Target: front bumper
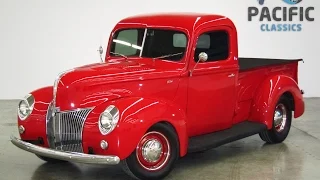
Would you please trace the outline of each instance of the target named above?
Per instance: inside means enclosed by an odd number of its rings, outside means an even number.
[[[29,143],[17,138],[16,137],[12,135],[11,138],[11,142],[16,146],[24,150],[38,155],[47,157],[55,159],[63,160],[73,162],[83,163],[90,164],[100,164],[115,165],[119,163],[121,159],[117,156],[111,156],[95,155],[80,153],[66,152],[42,147]]]

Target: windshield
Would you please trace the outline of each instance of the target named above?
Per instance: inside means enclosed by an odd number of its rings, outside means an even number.
[[[137,57],[158,58],[162,58],[167,60],[178,61],[183,57],[186,50],[187,40],[187,36],[182,32],[174,30],[154,29],[134,28],[136,29],[123,29],[116,32],[113,37],[110,52],[111,50],[110,56],[118,56]]]

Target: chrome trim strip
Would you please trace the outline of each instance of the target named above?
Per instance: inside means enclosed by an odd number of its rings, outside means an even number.
[[[70,72],[74,71],[74,69],[71,69],[64,71],[60,73],[59,73],[54,82],[53,89],[53,107],[55,110],[56,106],[56,98],[58,85],[62,77],[66,74]],[[54,110],[52,113],[52,116],[54,116],[55,112]]]
[[[147,32],[148,28],[146,28],[144,32],[144,34],[141,48],[140,55],[139,54],[140,58],[142,55],[145,42]]]
[[[53,130],[54,126],[53,127],[54,123],[54,121],[53,123],[54,119],[53,120],[54,116],[52,116],[52,112],[54,111],[53,104],[53,102],[51,101],[48,106],[47,110],[46,119],[46,134],[48,143],[50,148],[55,148],[54,137],[53,139],[54,135],[54,128]]]
[[[117,156],[110,155],[106,156],[100,155],[95,155],[80,153],[65,152],[57,150],[54,150],[47,148],[42,147],[28,143],[11,135],[11,141],[14,145],[23,150],[39,155],[55,159],[57,159],[74,162],[90,164],[98,164],[115,165],[119,163],[121,159]]]
[[[47,139],[49,143],[49,147],[51,148],[55,148],[54,141],[54,139],[50,139],[53,137],[50,137],[54,131],[55,130],[51,128],[54,128],[54,117],[56,112],[60,110],[57,108],[56,107],[56,98],[58,85],[61,79],[66,73],[74,71],[74,69],[70,69],[59,73],[54,82],[53,89],[53,99],[51,103],[49,104],[48,109],[46,117],[46,129]],[[52,123],[52,124],[50,128],[52,129],[48,129],[49,122],[50,123]],[[49,108],[51,108],[51,114],[48,114],[50,109]]]
[[[79,108],[68,110],[62,111],[58,111],[56,112],[61,113],[66,114],[64,113],[69,113],[85,110],[91,110],[91,111],[96,107],[93,106],[91,107]]]
[[[52,102],[48,107],[47,117],[46,132],[48,142],[51,149],[56,149],[60,150],[77,152],[81,153],[83,152],[83,148],[81,143],[71,144],[66,143],[65,141],[82,141],[83,130],[85,121],[91,112],[95,107],[85,108],[79,108],[71,110],[61,111],[57,111],[54,116],[51,116],[51,112],[53,107]],[[72,147],[77,145],[77,148]]]
[[[55,116],[54,123],[56,130],[54,131],[55,135],[55,144],[60,144],[59,150],[78,152],[82,153],[83,152],[82,141],[83,130],[85,122],[85,121],[93,109],[94,108],[85,108],[81,109],[77,108],[79,109],[68,111],[62,111],[58,112]],[[71,144],[65,143],[69,141],[78,141],[80,142],[73,144]],[[76,148],[72,146],[77,146],[77,148]]]
[[[88,108],[86,109],[90,109],[90,110],[87,115],[86,115],[84,120],[82,124],[81,131],[81,141],[82,141],[83,134],[85,122],[86,122],[87,118],[91,112],[92,112],[94,108],[92,107],[93,108]],[[82,151],[83,151],[83,147],[81,142],[81,147]]]

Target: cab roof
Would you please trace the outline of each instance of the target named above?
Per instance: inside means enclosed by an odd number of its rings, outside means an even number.
[[[199,13],[193,13],[183,12],[179,13],[156,13],[142,14],[128,17],[121,20],[117,25],[136,24],[144,25],[148,27],[152,27],[163,26],[181,28],[190,31],[197,29],[200,25],[211,23],[215,23],[227,25],[234,26],[233,22],[228,18],[224,16],[220,15],[213,14]]]

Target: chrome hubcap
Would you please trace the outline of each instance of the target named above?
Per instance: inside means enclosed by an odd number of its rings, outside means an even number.
[[[162,151],[162,147],[161,142],[155,139],[153,139],[148,141],[143,145],[142,150],[142,155],[144,159],[148,162],[152,163],[156,162],[160,159]]]
[[[167,164],[170,157],[170,145],[168,139],[162,134],[158,132],[154,131],[150,132],[149,132],[143,136],[137,146],[136,151],[136,156],[138,161],[142,168],[143,168],[148,171],[157,171],[163,168]]]
[[[278,104],[276,108],[274,114],[274,123],[275,129],[279,132],[283,131],[284,128],[286,124],[287,115],[287,111],[285,106],[282,104]]]

